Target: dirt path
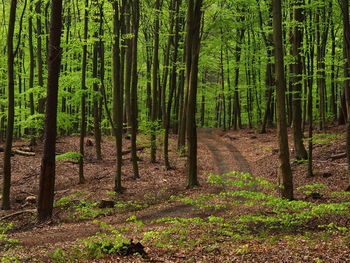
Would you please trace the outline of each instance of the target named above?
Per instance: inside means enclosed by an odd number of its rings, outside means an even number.
[[[40,247],[44,247],[49,244],[56,247],[64,243],[74,242],[77,238],[86,238],[93,235],[97,232],[101,230],[98,225],[88,221],[89,222],[69,223],[40,228],[36,228],[34,231],[22,232],[14,234],[13,237],[19,240],[22,246],[31,248]],[[221,174],[233,171],[251,172],[248,162],[234,146],[223,141],[220,137],[220,131],[215,129],[199,129],[198,134],[198,142],[207,146],[209,153],[213,156],[216,167],[216,172]],[[204,217],[216,212],[208,210],[204,212],[190,205],[184,204],[180,202],[167,202],[140,211],[104,217],[101,220],[116,226],[125,223],[126,218],[135,215],[139,220],[146,221],[169,217]],[[210,192],[219,193],[223,189],[220,187],[210,190]]]
[[[217,166],[217,173],[222,174],[234,171],[240,172],[251,173],[250,167],[247,161],[237,149],[236,147],[221,140],[220,136],[221,130],[217,129],[198,129],[198,141],[204,143],[208,148],[213,155],[213,157]]]

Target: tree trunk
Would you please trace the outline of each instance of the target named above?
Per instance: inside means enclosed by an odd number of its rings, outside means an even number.
[[[79,160],[79,184],[83,184],[85,182],[84,173],[84,139],[86,135],[86,94],[87,86],[86,88],[87,54],[87,49],[88,27],[88,12],[89,4],[88,0],[85,0],[84,23],[83,49],[82,54],[82,72],[81,87],[82,91],[81,100],[81,107],[80,140],[80,152],[81,156]]]
[[[345,64],[344,71],[344,75],[346,79],[344,83],[345,94],[347,107],[348,116],[347,120],[346,137],[346,149],[347,157],[349,184],[345,190],[350,191],[350,119],[349,115],[350,109],[350,83],[349,79],[350,75],[350,33],[349,10],[349,0],[341,0],[341,9],[343,17],[343,39]]]
[[[174,32],[175,35],[168,40],[169,49],[170,51],[170,46],[173,41],[174,45],[174,49],[172,57],[172,63],[170,79],[170,88],[169,95],[166,112],[165,111],[164,134],[164,165],[167,170],[171,168],[169,161],[168,150],[169,152],[169,134],[170,122],[172,103],[174,93],[176,89],[177,67],[176,63],[177,63],[178,52],[179,42],[180,20],[179,13],[181,4],[181,0],[173,0],[173,8],[175,13],[172,19],[174,21],[170,22],[173,24],[171,27],[170,32],[171,36]],[[175,33],[174,31],[174,23],[175,25]]]
[[[100,107],[100,96],[97,95],[100,94],[99,85],[97,81],[96,80],[101,76],[98,76],[98,61],[99,45],[100,43],[98,39],[100,37],[99,32],[100,29],[96,29],[94,35],[95,43],[94,41],[93,50],[93,73],[92,75],[95,80],[94,81],[93,88],[94,92],[93,101],[93,108],[94,126],[95,146],[96,152],[96,156],[97,160],[101,160],[102,158],[101,147],[101,138],[100,117],[100,113],[102,109]],[[98,22],[102,23],[102,21],[98,21],[97,17],[100,17],[98,12],[99,8],[97,2],[94,3],[96,9],[95,18],[95,22],[98,23]]]
[[[140,14],[139,7],[139,0],[133,0],[132,7],[132,12],[133,20],[132,31],[133,35],[132,44],[132,74],[131,97],[131,125],[132,123],[131,132],[131,150],[133,169],[133,178],[135,179],[139,178],[138,161],[136,139],[137,141],[137,114],[138,110],[137,101],[137,93],[138,81],[137,64],[138,66],[137,59],[138,55],[137,51],[138,43],[139,21]]]
[[[293,72],[292,73],[293,99],[292,104],[293,130],[294,140],[295,154],[297,159],[307,159],[307,153],[303,143],[302,120],[301,98],[302,88],[302,76],[303,72],[302,55],[303,29],[304,18],[303,14],[302,3],[303,2],[297,1],[293,3],[294,13],[294,23],[295,23],[292,42],[292,54],[294,58],[294,62],[292,65]]]
[[[276,78],[276,83],[277,121],[277,127],[279,146],[279,159],[280,163],[279,172],[279,177],[281,189],[281,193],[282,197],[290,200],[293,199],[293,181],[291,169],[289,159],[289,152],[288,139],[286,118],[285,99],[285,85],[284,68],[282,38],[282,23],[281,4],[281,0],[273,0],[273,36],[275,47],[275,56]]]
[[[10,198],[11,176],[11,154],[13,138],[13,134],[15,113],[15,104],[14,91],[15,87],[14,64],[14,59],[15,57],[13,45],[14,32],[15,28],[16,16],[17,0],[12,0],[11,4],[9,22],[8,28],[7,39],[7,66],[8,88],[8,111],[7,122],[6,137],[4,154],[3,169],[4,174],[3,178],[2,201],[2,209],[6,210],[10,209]]]
[[[187,45],[191,51],[186,54],[191,60],[189,69],[188,67],[186,77],[188,85],[188,96],[186,132],[186,136],[188,148],[187,163],[187,172],[188,182],[187,187],[192,188],[199,185],[197,177],[197,141],[196,118],[196,103],[197,93],[198,71],[198,64],[200,48],[200,29],[202,14],[201,8],[202,4],[202,0],[197,0],[194,4],[194,0],[190,0],[188,5],[187,26]]]
[[[158,89],[159,83],[158,81],[159,59],[158,55],[159,51],[159,30],[160,24],[159,20],[160,4],[160,0],[155,0],[155,8],[156,12],[154,26],[154,38],[153,61],[153,67],[152,86],[153,84],[152,91],[152,114],[151,118],[152,122],[151,133],[151,162],[154,163],[156,162],[156,153],[157,149],[156,142],[156,122],[158,118],[158,104],[160,101],[158,103]]]
[[[121,78],[120,52],[120,31],[119,10],[119,6],[118,1],[113,1],[112,5],[113,5],[114,14],[113,19],[113,36],[114,38],[112,50],[113,54],[113,104],[114,116],[113,118],[116,147],[117,154],[116,159],[116,170],[114,190],[118,193],[121,193],[123,189],[122,187],[121,180],[122,170],[121,172],[122,164],[122,146],[123,112],[123,106],[122,85],[120,80]]]
[[[37,26],[36,30],[37,32],[37,59],[38,73],[37,78],[38,76],[38,84],[40,88],[44,89],[43,75],[43,71],[42,44],[42,39],[43,35],[42,28],[42,19],[41,21],[42,13],[41,9],[42,1],[43,0],[38,0],[36,4],[36,13],[37,17],[36,22]],[[45,101],[46,99],[40,96],[38,102],[38,112],[42,114],[44,114],[45,108]]]
[[[44,221],[50,219],[52,215],[54,197],[55,179],[55,163],[56,141],[57,115],[58,89],[59,76],[61,63],[61,50],[60,46],[62,25],[62,0],[52,0],[50,34],[50,47],[48,61],[47,101],[45,127],[45,134],[44,149],[41,166],[38,203],[38,221]]]

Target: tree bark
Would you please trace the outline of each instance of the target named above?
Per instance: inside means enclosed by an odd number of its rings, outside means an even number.
[[[345,190],[350,191],[350,119],[349,115],[350,109],[350,83],[349,79],[350,75],[350,33],[349,10],[349,0],[341,0],[341,9],[343,17],[343,45],[344,45],[343,49],[345,60],[344,75],[346,79],[344,82],[345,95],[346,99],[346,105],[348,116],[347,120],[346,137],[346,148],[347,158],[348,170],[349,184]]]
[[[186,132],[186,136],[188,148],[187,163],[187,172],[188,182],[187,187],[192,188],[199,185],[197,177],[197,141],[196,118],[196,105],[197,93],[198,71],[198,66],[200,47],[200,28],[202,16],[201,5],[202,7],[202,0],[196,0],[196,2],[190,0],[188,6],[187,37],[192,36],[188,41],[187,45],[189,45],[191,52],[186,54],[191,58],[190,68],[188,68],[186,77],[188,84],[188,96]]]
[[[81,86],[82,91],[81,100],[81,109],[80,132],[80,151],[81,157],[79,160],[79,184],[83,184],[85,182],[84,173],[84,141],[86,134],[86,92],[87,88],[86,85],[87,63],[87,49],[88,27],[88,12],[89,4],[88,0],[85,0],[84,19],[84,33],[83,40],[82,63],[82,70],[81,75],[82,73]]]
[[[289,159],[289,152],[288,139],[286,118],[285,99],[285,79],[284,72],[283,49],[282,42],[283,44],[282,33],[282,19],[281,0],[273,0],[273,36],[275,47],[275,54],[276,76],[276,83],[277,121],[277,127],[279,147],[279,159],[280,163],[279,172],[279,177],[282,197],[290,200],[293,199],[293,181],[291,169]]]
[[[131,149],[133,169],[133,178],[135,179],[139,178],[138,160],[137,151],[137,119],[138,108],[137,103],[137,98],[138,76],[137,68],[138,64],[137,62],[138,56],[138,50],[137,52],[138,44],[139,20],[140,16],[139,5],[139,0],[133,0],[132,5],[132,11],[133,21],[132,30],[133,34],[132,45],[132,73],[131,96],[131,126],[132,124],[131,131]]]
[[[61,63],[61,48],[60,48],[62,24],[62,0],[52,0],[51,9],[50,40],[50,45],[48,63],[47,101],[45,127],[45,134],[44,149],[41,166],[39,189],[38,205],[37,209],[38,213],[38,221],[44,221],[50,219],[52,215],[54,197],[55,179],[55,163],[56,141],[57,115],[58,89],[59,76]]]
[[[295,0],[293,4],[294,12],[294,22],[295,24],[293,32],[292,50],[292,54],[294,58],[294,62],[292,65],[293,72],[292,73],[292,80],[293,94],[292,109],[294,144],[295,150],[295,154],[297,159],[307,159],[307,153],[303,143],[302,120],[301,98],[302,88],[302,76],[303,72],[302,55],[303,29],[304,18],[302,6],[303,2],[299,0]]]
[[[113,17],[113,36],[114,40],[112,48],[113,58],[113,107],[114,113],[113,118],[116,147],[117,154],[116,159],[116,169],[114,190],[118,193],[121,193],[123,189],[121,181],[122,170],[121,172],[122,164],[122,139],[123,117],[123,106],[122,85],[120,80],[121,78],[120,52],[120,31],[119,8],[119,4],[117,0],[112,2],[114,12]]]
[[[8,88],[8,109],[7,124],[5,145],[3,167],[4,176],[3,177],[2,202],[2,209],[6,210],[10,209],[10,198],[11,176],[11,154],[13,138],[13,134],[15,113],[15,104],[14,91],[15,87],[14,78],[14,57],[15,59],[13,43],[14,33],[15,28],[16,16],[17,0],[12,0],[11,2],[9,22],[8,28],[7,39],[7,66]]]

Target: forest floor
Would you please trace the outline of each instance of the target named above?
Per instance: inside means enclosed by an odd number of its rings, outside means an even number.
[[[256,130],[224,131],[217,129],[198,129],[198,174],[200,186],[194,189],[186,189],[186,159],[176,151],[176,137],[171,137],[170,158],[173,169],[169,170],[164,169],[160,144],[158,162],[151,165],[147,137],[139,136],[139,145],[147,146],[139,151],[140,180],[133,180],[130,154],[124,154],[123,179],[124,193],[117,195],[112,192],[115,163],[115,145],[112,137],[104,137],[102,145],[103,161],[96,160],[94,145],[86,147],[85,164],[86,184],[78,185],[78,165],[68,159],[57,161],[54,219],[50,223],[38,225],[35,221],[35,200],[38,190],[42,143],[32,149],[36,156],[22,156],[15,154],[13,158],[12,211],[0,211],[0,222],[7,221],[14,224],[6,236],[2,236],[0,227],[0,258],[2,262],[239,262],[350,262],[350,224],[349,209],[350,195],[342,191],[348,186],[346,159],[334,156],[345,152],[345,127],[331,127],[314,137],[314,177],[308,178],[306,163],[295,159],[291,148],[291,160],[294,178],[296,201],[289,202],[278,199],[277,181],[278,159],[277,135],[275,129],[260,135]],[[120,249],[115,246],[131,239],[141,242],[147,254],[144,258],[135,255],[123,256],[111,252]],[[79,151],[79,137],[60,137],[57,141],[57,154]],[[100,200],[113,200],[114,208],[99,208]],[[15,150],[29,144],[18,140],[14,145]],[[129,150],[129,140],[125,140],[123,151]],[[10,246],[4,246],[12,241],[8,238],[19,240]],[[234,171],[243,173],[229,173]]]

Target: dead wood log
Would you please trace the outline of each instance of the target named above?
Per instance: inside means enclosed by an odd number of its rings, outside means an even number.
[[[122,155],[125,155],[131,153],[131,149],[129,149],[127,150],[122,152]],[[141,151],[146,147],[137,147],[137,151]]]
[[[334,160],[345,158],[347,157],[347,154],[345,153],[341,153],[339,154],[338,154],[330,156],[331,159]]]
[[[12,152],[12,154],[16,154],[24,156],[35,156],[35,152],[20,150],[22,149],[13,149]],[[0,152],[4,152],[4,148],[2,147],[0,147]]]
[[[15,149],[11,151],[15,154],[17,154],[23,156],[35,156],[35,152],[30,152],[24,151],[17,149]]]
[[[20,215],[25,213],[29,213],[34,214],[36,213],[36,209],[32,209],[28,210],[24,210],[20,211],[4,216],[0,218],[0,221],[5,220],[12,217]]]

